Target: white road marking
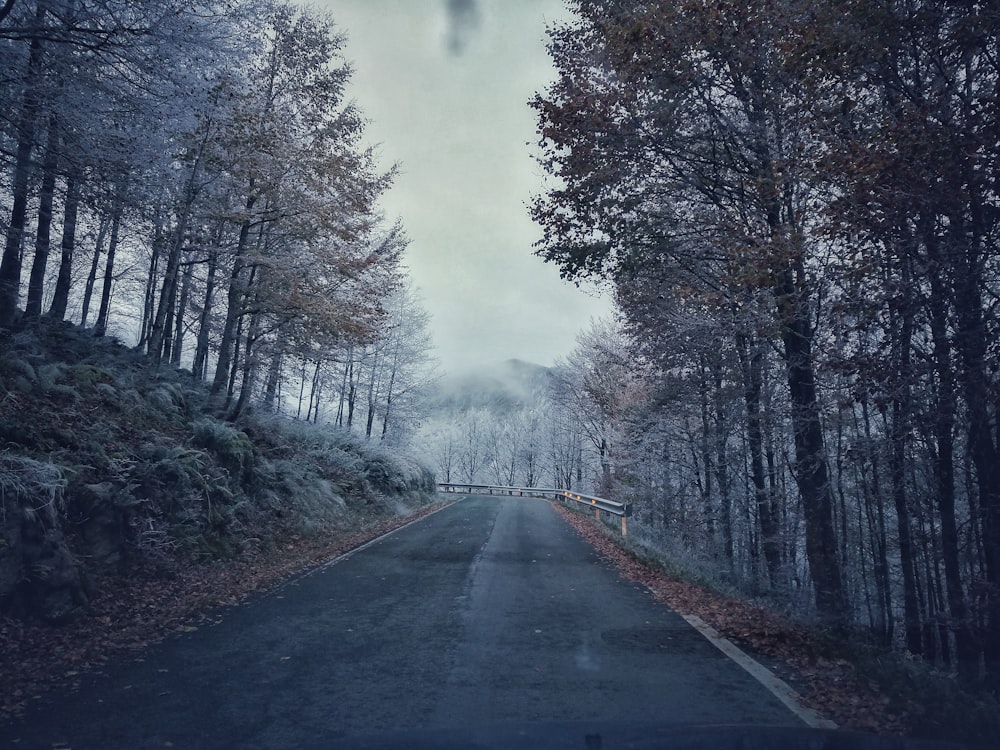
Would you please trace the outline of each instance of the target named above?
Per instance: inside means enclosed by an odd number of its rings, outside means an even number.
[[[802,705],[800,697],[794,689],[719,633],[698,616],[679,613],[686,621],[721,651],[740,666],[759,682],[800,719],[811,728],[826,729],[834,729],[838,728],[836,723],[823,717],[814,710]]]
[[[433,515],[460,502],[463,498],[442,506],[426,514],[412,520],[394,529],[368,541],[344,553],[339,556],[316,567],[310,574],[329,567],[336,564],[369,547],[382,542],[383,540],[409,526]]]
[[[458,503],[465,498],[460,498],[417,518],[415,518],[396,528],[347,551],[337,557],[320,564],[310,569],[295,574],[290,578],[280,583],[270,590],[266,595],[274,595],[286,587],[297,585],[303,580],[329,567],[347,559],[356,553],[381,542],[393,534]],[[240,604],[246,606],[252,603],[250,597]],[[283,598],[279,594],[277,598]]]

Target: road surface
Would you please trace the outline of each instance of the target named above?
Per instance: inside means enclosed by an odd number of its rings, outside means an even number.
[[[218,621],[149,648],[139,660],[120,662],[85,678],[77,692],[51,694],[20,721],[0,728],[0,748],[255,748],[348,747],[354,737],[404,730],[498,728],[610,720],[624,726],[643,724],[741,724],[802,725],[774,696],[645,590],[620,578],[543,499],[470,497],[240,606],[218,612]]]

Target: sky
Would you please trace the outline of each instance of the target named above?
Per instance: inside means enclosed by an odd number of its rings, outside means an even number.
[[[432,332],[442,369],[456,374],[515,358],[546,365],[574,349],[576,334],[594,319],[610,314],[609,298],[559,279],[558,268],[533,255],[532,246],[541,235],[527,212],[531,198],[543,189],[543,170],[534,160],[537,140],[535,115],[527,103],[554,75],[545,47],[545,24],[566,17],[562,0],[320,0],[316,6],[328,10],[348,39],[346,55],[355,69],[349,94],[368,118],[368,140],[378,147],[379,163],[386,168],[397,162],[401,171],[382,204],[390,222],[399,217],[411,241],[405,262],[432,318]]]

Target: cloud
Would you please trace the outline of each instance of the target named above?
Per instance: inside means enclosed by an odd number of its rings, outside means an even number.
[[[476,0],[444,0],[446,8],[448,25],[446,36],[447,51],[456,56],[462,55],[473,40],[480,27],[480,12]]]

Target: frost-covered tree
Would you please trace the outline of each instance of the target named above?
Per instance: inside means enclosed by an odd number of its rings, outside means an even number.
[[[613,449],[612,473],[637,499],[637,526],[658,524],[683,553],[722,562],[749,588],[767,587],[799,604],[797,582],[809,582],[817,615],[835,624],[864,623],[876,638],[953,667],[970,679],[1000,675],[1000,596],[995,596],[1000,546],[995,398],[997,363],[995,311],[997,216],[997,109],[990,104],[998,79],[997,8],[991,3],[857,3],[587,2],[571,2],[575,20],[552,29],[550,49],[560,77],[536,102],[545,169],[557,178],[532,209],[545,233],[538,251],[572,277],[598,275],[613,282],[647,400],[629,410]],[[990,582],[978,598],[969,594],[978,581]]]
[[[0,27],[0,52],[6,73],[0,80],[5,100],[14,103],[0,119],[0,183],[10,199],[0,277],[0,328],[35,324],[44,313],[93,325],[95,334],[134,335],[153,361],[191,367],[195,378],[209,379],[220,406],[237,415],[255,398],[276,409],[283,371],[299,360],[314,363],[309,418],[319,419],[321,374],[346,352],[360,352],[377,341],[389,315],[390,297],[404,281],[399,259],[407,243],[400,227],[385,227],[376,204],[393,176],[379,171],[365,142],[362,115],[343,95],[351,70],[343,55],[343,35],[329,16],[284,0],[221,2],[39,0],[13,4]],[[397,367],[392,389],[401,425],[408,401],[407,367]],[[382,407],[380,428],[388,435],[392,409]],[[58,242],[58,268],[51,262]]]

